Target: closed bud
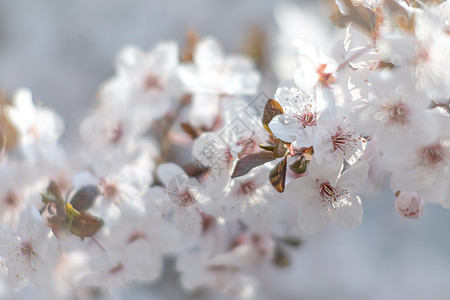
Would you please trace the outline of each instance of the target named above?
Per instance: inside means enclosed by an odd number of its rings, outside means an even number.
[[[395,208],[397,213],[401,216],[410,219],[417,219],[423,216],[424,212],[425,205],[425,201],[422,197],[420,193],[416,192],[399,192],[397,197],[395,201]]]

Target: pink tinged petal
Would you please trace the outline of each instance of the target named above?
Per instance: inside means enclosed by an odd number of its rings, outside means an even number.
[[[160,165],[157,171],[158,176],[165,186],[167,186],[174,177],[181,174],[185,174],[184,170],[179,166],[173,163],[167,163]]]
[[[312,202],[319,202],[319,192],[317,188],[317,184],[315,179],[311,176],[307,176],[297,179],[293,180],[287,184],[284,192],[284,196],[285,200],[295,205],[307,205]]]
[[[129,46],[122,50],[117,57],[115,64],[116,70],[119,75],[123,75],[128,76],[134,73],[137,67],[144,57],[144,53],[139,49],[135,47]]]
[[[43,220],[36,207],[30,205],[28,208],[24,209],[21,213],[19,222],[17,230],[17,235],[23,240],[28,241],[36,236],[40,230],[43,225]]]
[[[202,219],[199,212],[192,206],[187,208],[180,208],[176,209],[172,218],[172,221],[177,228],[184,234],[190,236],[199,236],[201,232],[202,228]]]
[[[195,127],[202,127],[211,128],[214,124],[214,122],[219,112],[219,96],[215,94],[195,94],[192,98],[192,105],[191,109],[189,113],[189,119],[191,124]]]
[[[316,65],[309,59],[305,57],[301,57],[299,60],[299,66],[293,73],[293,77],[296,85],[303,91],[307,92],[311,90],[317,83],[319,79],[319,76],[316,70]]]
[[[298,223],[301,230],[308,234],[315,234],[321,231],[325,228],[329,221],[329,219],[326,210],[323,206],[322,202],[318,201],[314,201],[309,204],[300,206],[299,209]]]
[[[420,193],[416,192],[401,192],[398,196],[395,201],[395,209],[398,214],[403,217],[409,219],[417,219],[423,216],[425,207],[425,201]]]
[[[73,177],[73,183],[75,188],[79,188],[86,185],[98,185],[99,183],[99,178],[94,175],[91,172],[85,171],[78,173]]]
[[[179,49],[177,43],[170,41],[165,42],[161,42],[156,45],[154,49],[150,52],[149,59],[149,63],[152,67],[152,71],[159,75],[168,75],[163,73],[170,72],[175,69],[178,64],[179,60]]]
[[[181,272],[191,270],[200,269],[204,267],[210,256],[206,253],[202,252],[198,253],[190,253],[184,254],[180,256],[179,257],[176,263],[176,269]]]
[[[287,114],[283,114],[275,116],[269,124],[270,129],[274,135],[276,137],[282,140],[282,141],[291,143],[296,140],[297,133],[302,127],[298,120]]]
[[[345,189],[349,192],[358,190],[359,188],[363,186],[367,179],[369,168],[369,163],[363,161],[355,165],[354,165],[345,171],[338,180],[338,185]]]
[[[19,239],[17,237],[7,225],[3,224],[1,224],[0,231],[0,256],[6,258],[10,256],[10,248],[11,244],[16,244],[20,243]]]
[[[184,288],[189,291],[193,290],[200,287],[208,285],[210,282],[214,280],[213,276],[205,269],[206,270],[196,270],[195,272],[191,272],[184,274],[182,274],[181,279],[181,283],[183,287]]]
[[[48,258],[55,260],[57,259],[58,242],[51,229],[43,225],[36,233],[32,238],[33,251],[40,256]]]
[[[330,219],[337,225],[348,228],[355,227],[361,224],[363,215],[363,210],[360,198],[356,196],[357,197],[352,197],[348,195],[346,199],[341,199],[341,205],[336,207],[335,209],[331,209],[329,215]]]
[[[8,269],[8,273],[6,279],[7,282],[12,289],[17,290],[18,290],[26,286],[29,281],[25,271],[24,268],[20,268],[10,267]]]
[[[52,266],[51,262],[43,259],[37,255],[34,255],[32,261],[32,265],[27,271],[27,275],[31,283],[32,283],[39,287],[44,288],[48,287],[51,283],[52,274],[53,274]]]
[[[33,124],[36,113],[36,109],[33,103],[32,99],[32,95],[30,90],[21,88],[16,91],[13,97],[13,106],[7,112],[10,119],[17,128],[24,133],[28,130],[32,123]]]
[[[321,181],[327,181],[333,185],[335,184],[341,171],[343,167],[343,161],[328,164],[325,166],[319,164],[317,160],[313,157],[309,163],[307,171],[309,176],[315,179],[321,179]]]
[[[112,269],[117,266],[121,263],[121,258],[119,254],[115,252],[106,252],[98,255],[92,258],[91,265],[90,264],[91,269],[95,272],[108,272]]]
[[[123,263],[126,269],[126,276],[129,281],[135,280],[149,282],[154,280],[158,278],[161,273],[162,269],[162,257],[159,253],[154,250],[154,246],[148,242],[144,240],[137,240],[128,246],[124,252],[123,257]]]
[[[78,284],[81,286],[90,286],[101,287],[105,285],[106,285],[109,280],[108,278],[105,278],[105,275],[101,273],[90,273],[92,274],[88,274],[81,279]]]
[[[205,132],[194,141],[192,149],[192,153],[195,159],[199,161],[202,165],[207,166],[211,166],[218,163],[216,161],[232,161],[233,158],[230,152],[227,148],[228,146],[218,134],[211,132]]]
[[[223,52],[222,47],[218,41],[214,38],[208,37],[199,42],[195,50],[193,60],[196,65],[201,69],[206,69],[204,70],[220,68],[224,62],[224,56]]]

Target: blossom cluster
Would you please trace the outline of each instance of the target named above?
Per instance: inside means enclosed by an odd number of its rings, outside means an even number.
[[[113,294],[135,284],[155,282],[160,277],[169,260],[174,262],[183,288],[189,291],[207,289],[247,298],[255,296],[259,269],[265,267],[285,267],[289,262],[287,249],[299,246],[301,233],[315,234],[323,230],[330,220],[338,226],[355,227],[363,221],[363,204],[361,198],[373,191],[387,178],[395,196],[395,209],[401,216],[414,219],[423,215],[426,202],[433,202],[450,209],[450,2],[425,5],[406,1],[336,0],[338,11],[332,18],[336,25],[344,28],[345,36],[328,52],[299,39],[293,42],[297,61],[292,67],[292,77],[281,81],[272,98],[258,92],[262,77],[252,58],[238,54],[225,54],[219,42],[211,37],[194,40],[183,52],[175,41],[161,41],[149,52],[130,45],[120,52],[115,63],[115,74],[99,88],[95,109],[79,124],[83,147],[80,153],[67,152],[59,141],[65,127],[62,118],[52,110],[37,104],[29,90],[21,88],[13,96],[0,98],[1,159],[0,210],[0,253],[2,294],[19,293],[34,285],[49,298],[59,299],[74,295],[85,299],[99,291]]]

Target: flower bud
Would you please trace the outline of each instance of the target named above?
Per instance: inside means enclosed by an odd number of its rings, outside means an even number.
[[[397,197],[395,201],[395,208],[397,213],[401,216],[410,219],[417,219],[423,216],[424,212],[425,202],[420,193],[416,192],[399,192]]]

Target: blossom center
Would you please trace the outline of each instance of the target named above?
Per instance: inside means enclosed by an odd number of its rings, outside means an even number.
[[[386,105],[383,107],[385,111],[387,114],[387,123],[394,124],[399,124],[404,127],[405,127],[409,124],[410,109],[406,104],[401,102],[402,103],[398,103],[390,105]]]
[[[178,200],[176,204],[180,207],[188,207],[193,205],[194,203],[195,205],[195,199],[192,193],[187,189],[186,189],[180,193],[177,198],[179,198],[176,200]]]
[[[341,200],[340,200],[342,195],[344,191],[341,191],[337,188],[333,186],[328,182],[323,182],[325,183],[321,183],[319,191],[320,197],[322,201],[324,206],[327,210],[328,213],[330,213],[332,209],[335,209],[342,206]]]
[[[325,72],[325,70],[327,66],[327,64],[322,64],[318,67],[317,74],[319,75],[319,79],[318,81],[327,86],[328,85],[333,84],[335,81],[335,79],[332,73],[329,73]]]
[[[109,138],[111,143],[113,144],[117,144],[121,139],[123,135],[123,128],[121,124],[120,123],[116,125],[111,127],[110,130],[109,134],[110,134]]]
[[[119,263],[118,265],[111,269],[109,271],[110,274],[114,275],[120,272],[124,269],[124,267],[122,263]]]
[[[347,128],[343,128],[340,124],[337,128],[335,133],[331,138],[334,150],[334,151],[339,150],[343,153],[352,152],[355,148],[358,141],[358,140],[352,137],[352,132],[350,132]]]
[[[143,233],[137,230],[134,230],[127,240],[128,244],[130,244],[137,240],[142,239],[146,239],[146,235]]]
[[[7,192],[5,197],[3,199],[4,202],[8,208],[16,208],[19,206],[20,200],[18,196],[15,192],[10,190],[10,191]]]
[[[143,86],[144,90],[148,92],[148,91],[156,89],[157,90],[162,90],[162,86],[161,85],[158,77],[151,73],[149,73],[145,78],[143,84]]]
[[[238,194],[245,195],[253,195],[256,189],[256,186],[254,182],[252,181],[247,181],[240,184],[238,191]]]
[[[239,157],[244,156],[248,154],[250,154],[254,152],[256,147],[257,147],[258,143],[254,138],[251,137],[246,139],[244,138],[242,139],[237,142],[236,145],[242,147],[242,148],[239,154]]]
[[[32,245],[30,241],[21,241],[21,244],[19,248],[19,254],[23,257],[24,257],[26,261],[30,262],[35,254],[35,253],[33,250],[33,249]]]
[[[440,143],[436,144],[422,148],[421,152],[422,162],[425,166],[435,167],[443,162],[447,159],[449,155],[449,150]]]
[[[100,183],[101,188],[102,186],[103,195],[108,198],[115,198],[118,194],[118,188],[116,184],[112,182],[107,182],[106,180],[102,179]]]
[[[314,126],[315,126],[317,121],[317,114],[308,109],[305,109],[301,115],[297,114],[294,117],[299,120],[303,127]]]

